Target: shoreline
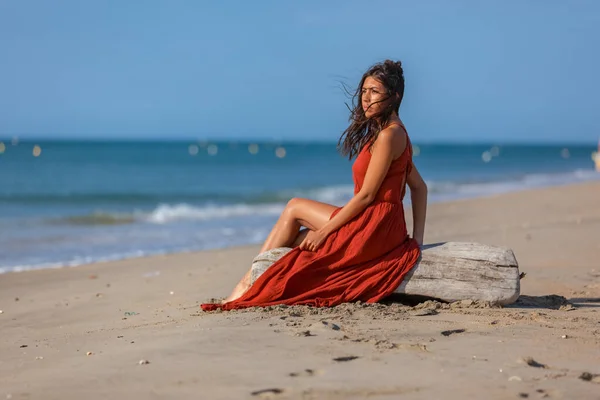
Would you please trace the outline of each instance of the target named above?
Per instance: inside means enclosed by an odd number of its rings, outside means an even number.
[[[214,247],[203,249],[194,249],[178,251],[158,251],[154,253],[148,253],[140,255],[124,256],[108,256],[102,259],[82,262],[74,261],[70,261],[54,263],[48,263],[33,265],[19,265],[5,268],[16,268],[16,270],[6,270],[0,269],[0,276],[11,273],[16,273],[40,270],[47,270],[80,267],[93,264],[103,264],[134,259],[141,259],[151,257],[166,256],[178,254],[185,254],[216,250],[225,250],[238,247],[258,247],[262,242],[253,243],[251,242],[238,245],[219,247]],[[438,207],[455,203],[459,204],[463,202],[467,202],[491,199],[508,195],[548,189],[585,185],[600,185],[600,172],[598,179],[592,179],[571,183],[558,183],[550,185],[511,190],[496,193],[492,193],[471,197],[468,196],[450,199],[431,201],[429,203],[429,208],[434,207]],[[407,210],[407,222],[411,218],[410,205],[410,199],[408,195],[405,201],[405,210]],[[140,251],[131,251],[135,253]]]

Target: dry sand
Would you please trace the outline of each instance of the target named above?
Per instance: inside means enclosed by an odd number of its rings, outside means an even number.
[[[202,313],[197,306],[208,298],[226,295],[247,268],[260,247],[254,246],[135,259],[77,267],[0,275],[0,398],[25,399],[167,398],[222,399],[423,399],[506,398],[600,399],[600,334],[600,183],[595,182],[430,205],[425,242],[473,241],[512,248],[526,277],[522,281],[522,296],[518,303],[504,308],[480,308],[480,303],[441,304],[432,301],[412,306],[395,302],[374,305],[348,304],[328,310],[281,306],[224,313]]]

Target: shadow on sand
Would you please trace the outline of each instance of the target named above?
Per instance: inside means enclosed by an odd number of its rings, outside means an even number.
[[[502,307],[510,309],[537,309],[570,310],[574,308],[600,307],[600,298],[572,298],[568,299],[559,295],[552,294],[548,295],[538,296],[521,295],[516,302]],[[444,301],[433,297],[398,294],[393,294],[381,302],[388,305],[395,303],[399,303],[408,306],[413,307],[428,300],[437,301],[441,303],[447,303]]]

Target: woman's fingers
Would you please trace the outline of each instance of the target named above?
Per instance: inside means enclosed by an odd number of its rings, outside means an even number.
[[[310,240],[304,239],[299,246],[300,249],[302,250],[315,251],[316,247],[314,243]]]
[[[311,241],[305,238],[298,247],[302,250],[307,250],[311,251],[313,245]]]

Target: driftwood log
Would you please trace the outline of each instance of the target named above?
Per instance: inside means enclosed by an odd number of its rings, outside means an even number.
[[[450,302],[462,300],[480,300],[502,305],[510,304],[516,301],[520,293],[520,280],[518,264],[512,250],[506,248],[475,243],[457,242],[444,242],[424,246],[421,257],[418,263],[405,278],[395,293],[428,297]],[[281,247],[260,254],[252,260],[251,279],[252,283],[273,263],[292,249]]]

